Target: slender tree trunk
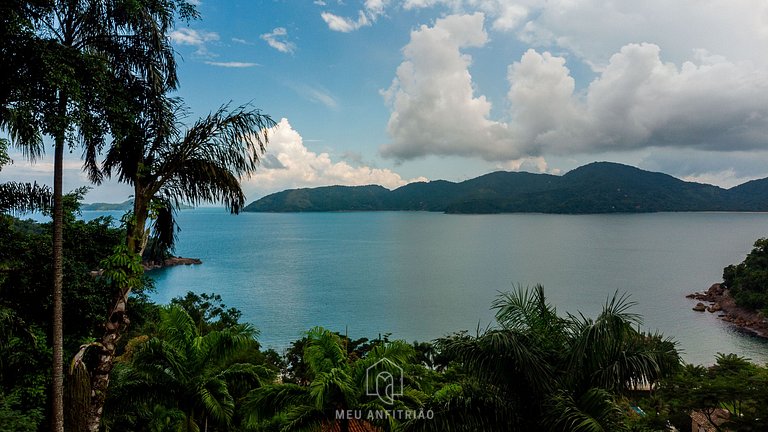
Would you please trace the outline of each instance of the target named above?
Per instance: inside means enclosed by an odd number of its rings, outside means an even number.
[[[65,137],[62,132],[55,140],[53,215],[53,289],[52,298],[53,302],[52,331],[52,349],[53,353],[52,368],[52,419],[51,426],[53,432],[64,432],[64,399],[63,390],[64,382],[63,359],[63,230],[63,157],[65,141]],[[66,102],[63,97],[61,105],[65,106]]]
[[[131,290],[130,286],[126,287],[118,287],[119,291],[114,305],[109,312],[108,319],[104,326],[105,331],[98,346],[99,351],[98,363],[91,376],[91,399],[88,412],[87,427],[88,432],[98,432],[100,425],[109,384],[111,370],[113,370],[116,345],[126,327],[131,323],[127,315],[128,301]],[[137,189],[135,196],[133,220],[127,225],[126,244],[130,253],[141,253],[143,248],[145,234],[144,229],[147,213],[147,205]]]

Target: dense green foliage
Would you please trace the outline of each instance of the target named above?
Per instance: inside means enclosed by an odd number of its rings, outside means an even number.
[[[390,191],[380,186],[335,186],[289,190],[265,196],[246,207],[245,211],[274,212],[398,210],[418,210],[454,213],[493,213],[516,212],[567,213],[610,213],[676,211],[768,211],[768,182],[753,182],[727,190],[714,186],[682,181],[665,174],[649,172],[616,163],[599,162],[583,166],[560,176],[519,172],[496,172],[458,183],[435,181],[427,183],[412,183]]]
[[[748,431],[768,431],[768,367],[751,364],[748,360],[732,354],[727,355],[719,354],[716,360],[716,364],[708,368],[701,366],[687,365],[675,376],[663,382],[658,395],[663,409],[674,416],[674,413],[687,413],[695,410],[700,411],[714,427],[716,425],[712,420],[716,410],[727,409],[731,414],[727,423],[718,425],[721,430]]]
[[[446,388],[434,394],[428,404],[435,412],[435,420],[420,422],[416,430],[540,430],[565,431],[621,430],[627,428],[626,415],[622,412],[620,398],[629,394],[635,386],[645,383],[655,383],[674,372],[680,362],[673,342],[654,334],[642,334],[634,328],[639,324],[639,317],[627,311],[632,304],[623,297],[615,297],[606,303],[601,314],[595,320],[579,315],[559,316],[544,296],[541,286],[533,290],[523,290],[502,294],[495,303],[497,326],[473,337],[461,334],[438,341],[438,346],[453,359],[458,375]]]
[[[723,285],[728,289],[738,305],[757,310],[768,310],[768,239],[763,238],[756,241],[752,250],[741,264],[726,266],[723,273]]]
[[[1,392],[6,396],[0,409],[4,412],[17,411],[36,425],[42,421],[47,399],[47,386],[50,381],[50,359],[51,281],[50,275],[51,255],[51,223],[40,224],[0,214],[0,289],[0,332],[4,333],[0,348],[0,362]],[[99,263],[122,238],[121,230],[112,227],[110,218],[100,218],[87,222],[75,218],[76,196],[67,199],[69,210],[65,219],[64,240],[70,253],[64,262],[65,292],[64,316],[68,323],[64,339],[65,351],[71,354],[83,343],[91,339],[98,329],[111,300],[111,295],[104,281],[91,275],[91,271],[98,268]]]

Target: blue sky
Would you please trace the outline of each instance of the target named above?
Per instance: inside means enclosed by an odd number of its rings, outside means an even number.
[[[768,3],[761,0],[602,1],[598,0],[365,0],[203,1],[198,5],[203,19],[176,28],[171,37],[179,56],[180,92],[196,117],[231,101],[235,104],[252,102],[279,122],[260,171],[244,184],[250,200],[285,188],[341,184],[382,184],[391,188],[416,180],[448,179],[456,182],[499,169],[561,173],[595,160],[618,161],[692,180],[728,186],[768,175],[768,22]],[[1,177],[50,183],[50,153],[33,167],[14,154],[15,165],[2,170]],[[131,191],[110,182],[91,191],[86,201],[122,201]],[[76,152],[67,161],[65,187],[72,188],[86,183]]]

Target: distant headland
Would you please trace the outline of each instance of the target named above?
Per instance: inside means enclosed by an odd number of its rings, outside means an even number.
[[[413,183],[391,190],[378,185],[358,186],[332,186],[288,190],[268,195],[246,206],[244,212],[321,212],[344,211],[426,211],[465,214],[508,213],[552,213],[575,214],[667,212],[688,211],[768,211],[768,178],[751,181],[729,189],[711,185],[684,181],[669,175],[611,162],[595,162],[570,171],[562,176],[521,172],[495,172],[458,183],[443,180]]]
[[[120,203],[105,203],[101,202],[86,204],[81,204],[80,210],[85,211],[125,211],[132,210],[134,201],[133,199],[129,199]],[[191,209],[195,207],[187,205],[181,205],[179,209]]]

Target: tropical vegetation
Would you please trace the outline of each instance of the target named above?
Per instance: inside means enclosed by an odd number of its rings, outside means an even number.
[[[723,273],[723,286],[727,289],[738,305],[755,310],[761,310],[768,313],[768,238],[762,238],[755,241],[753,249],[740,264],[725,266]]]
[[[256,329],[240,321],[240,311],[226,306],[219,295],[190,293],[163,306],[147,301],[146,292],[152,281],[142,275],[139,287],[131,293],[131,324],[116,344],[116,355],[101,422],[100,430],[119,431],[206,430],[211,431],[346,430],[463,431],[535,430],[566,431],[666,430],[667,420],[682,430],[693,410],[705,413],[724,408],[733,413],[730,430],[764,430],[768,399],[768,369],[731,355],[719,357],[713,367],[686,365],[680,362],[674,342],[657,334],[644,333],[627,297],[617,295],[608,299],[597,317],[558,313],[539,286],[501,294],[494,303],[497,325],[472,335],[462,331],[431,342],[408,343],[385,336],[356,339],[321,328],[311,329],[282,354],[260,348]],[[32,431],[50,428],[50,340],[46,335],[51,319],[50,277],[25,263],[34,262],[50,265],[52,223],[37,223],[3,215],[0,219],[0,335],[0,430]],[[91,272],[114,254],[112,248],[124,244],[125,229],[106,217],[86,222],[77,218],[77,195],[67,198],[64,238],[69,255],[65,267],[65,350],[72,358],[103,329],[104,311],[112,307],[109,281]],[[69,430],[87,430],[90,389],[73,361],[67,371],[65,427]],[[373,392],[379,372],[403,376],[402,389],[390,400]],[[81,362],[91,366],[97,364],[96,351],[85,350]],[[647,415],[638,415],[632,407],[640,407]]]
[[[44,156],[44,136],[53,142],[54,187],[10,181],[0,184],[0,431],[389,431],[582,431],[665,430],[669,421],[682,426],[691,412],[702,411],[716,429],[766,430],[768,370],[733,355],[720,355],[712,368],[682,364],[673,340],[642,330],[641,318],[631,312],[632,301],[618,293],[608,299],[598,317],[558,313],[539,286],[501,294],[493,304],[497,324],[473,335],[462,331],[429,343],[391,340],[389,335],[356,339],[316,326],[281,354],[260,347],[257,330],[216,294],[189,293],[162,306],[148,300],[153,281],[144,273],[143,260],[172,252],[176,236],[175,213],[181,206],[217,202],[236,214],[246,206],[240,180],[256,171],[275,121],[250,104],[234,107],[226,104],[190,124],[182,101],[171,96],[178,83],[168,34],[177,22],[198,18],[194,0],[8,0],[0,8],[0,57],[13,73],[0,75],[0,129],[8,135],[0,140],[0,169],[10,163],[9,144],[34,163]],[[610,177],[628,168],[595,163],[556,180],[545,176],[516,176],[525,184],[524,193],[500,199],[510,188],[497,173],[459,185],[443,182],[410,185],[392,192],[377,188],[321,190],[327,205],[391,206],[393,195],[408,209],[457,211],[515,211],[528,204],[534,191],[558,212],[663,210],[676,203],[689,210],[702,203],[719,206],[739,201],[740,190],[726,192],[636,170],[622,176],[623,185],[643,184],[647,187],[611,196],[613,205],[590,200],[607,191],[591,188],[582,201],[562,200],[584,181],[584,170]],[[133,188],[131,210],[119,221],[104,217],[84,222],[77,214],[88,187],[63,193],[63,155],[66,148],[82,150],[85,169],[94,186],[111,177]],[[739,303],[765,309],[768,241],[762,239],[742,264],[725,268],[725,283]],[[52,221],[41,223],[14,217],[29,211],[40,211]],[[728,423],[716,425],[712,413],[720,409],[731,413]],[[637,194],[655,197],[652,207],[637,209]],[[660,196],[659,190],[675,190],[675,196]]]

